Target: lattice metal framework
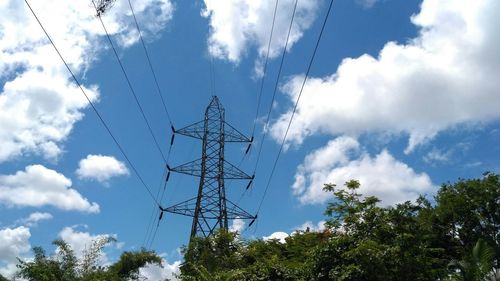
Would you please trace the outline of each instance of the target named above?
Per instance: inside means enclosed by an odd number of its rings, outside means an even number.
[[[232,126],[224,121],[224,109],[217,96],[213,96],[210,103],[206,109],[204,120],[195,123],[178,130],[173,129],[174,133],[202,140],[202,157],[193,161],[174,167],[167,166],[169,172],[175,172],[198,177],[200,178],[197,196],[166,208],[160,207],[161,211],[193,217],[191,232],[191,238],[198,236],[209,237],[217,228],[228,229],[228,220],[235,219],[254,219],[256,218],[226,198],[224,180],[231,179],[249,180],[247,187],[251,184],[253,177],[248,175],[224,159],[224,145],[229,142],[240,143],[249,143],[253,141],[245,136]]]

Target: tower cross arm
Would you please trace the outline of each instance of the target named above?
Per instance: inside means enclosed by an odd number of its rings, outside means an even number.
[[[167,169],[170,171],[189,175],[194,176],[200,177],[202,173],[202,159],[200,158],[195,160],[194,160],[178,166],[171,168],[171,167],[167,165]]]
[[[235,128],[228,123],[224,121],[224,141],[227,142],[241,142],[243,143],[252,142],[252,139],[246,136],[240,132]]]
[[[177,214],[186,216],[190,217],[194,217],[196,202],[196,197],[184,201],[166,208],[160,207],[161,210],[165,212]]]
[[[174,133],[198,139],[203,139],[204,133],[204,120],[197,122],[182,128],[174,131]]]
[[[228,219],[245,219],[252,220],[256,219],[256,216],[250,214],[237,205],[231,201],[227,199],[226,198],[227,210],[227,215]]]
[[[226,179],[236,179],[249,180],[253,179],[253,177],[248,175],[237,167],[229,162],[225,160],[224,161],[224,173],[223,178]]]

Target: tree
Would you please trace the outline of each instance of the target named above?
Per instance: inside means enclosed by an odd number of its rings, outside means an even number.
[[[56,254],[48,257],[41,247],[33,247],[34,257],[33,261],[24,261],[19,259],[17,277],[32,281],[121,281],[130,280],[138,277],[139,268],[152,263],[161,265],[161,258],[153,252],[142,249],[138,251],[122,253],[118,261],[106,267],[99,265],[99,260],[102,254],[102,249],[108,244],[116,240],[110,237],[100,237],[93,241],[89,249],[84,252],[82,258],[78,259],[69,245],[64,240],[56,240],[52,243],[57,246]]]
[[[352,180],[345,183],[345,189],[338,189],[332,184],[326,184],[324,190],[334,193],[335,199],[327,205],[325,214],[330,217],[326,224],[333,233],[326,246],[317,250],[314,263],[313,275],[319,280],[435,280],[446,273],[446,263],[442,262],[441,256],[443,251],[433,243],[434,237],[431,230],[420,215],[422,210],[432,209],[430,205],[425,199],[421,198],[415,203],[407,202],[391,207],[380,207],[378,198],[371,196],[364,197],[356,191],[361,187],[358,181]]]
[[[447,252],[450,253],[450,259],[459,260],[469,252],[471,252],[477,241],[481,239],[493,248],[493,260],[496,268],[500,268],[500,175],[486,172],[481,179],[460,180],[453,184],[443,184],[436,197],[436,206],[432,221],[442,229],[435,229],[440,232],[443,241],[447,241]]]
[[[491,280],[493,281],[500,280],[500,276],[498,276],[493,265],[493,251],[484,240],[480,239],[475,245],[471,253],[462,260],[458,261],[454,260],[450,263],[451,268],[455,268],[460,271],[451,276],[450,280],[471,281],[476,281]]]

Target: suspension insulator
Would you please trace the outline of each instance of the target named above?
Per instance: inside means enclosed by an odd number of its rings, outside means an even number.
[[[171,167],[167,164],[166,166],[169,171],[171,171]]]
[[[171,172],[169,171],[166,178],[166,182],[168,182]]]
[[[252,135],[250,142],[247,147],[247,148],[245,152],[245,154],[248,154],[249,151],[253,142],[254,137]]]
[[[174,142],[175,137],[175,133],[173,133],[171,138],[171,142],[170,145],[172,146]]]
[[[163,214],[163,210],[162,212],[161,210],[158,222],[160,222],[162,218],[164,213]]]
[[[255,221],[256,221],[257,217],[257,214],[252,221],[250,223],[248,227],[252,226]]]
[[[248,190],[253,182],[253,181],[255,177],[255,175],[252,175],[251,179],[247,185],[246,190]]]

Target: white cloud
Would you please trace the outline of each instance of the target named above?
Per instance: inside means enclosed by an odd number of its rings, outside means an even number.
[[[88,232],[80,231],[76,230],[75,226],[71,227],[66,227],[61,230],[59,234],[59,237],[70,245],[74,252],[77,258],[81,258],[84,256],[85,252],[89,250],[93,242],[100,239],[104,239],[108,237],[116,238],[117,236],[114,234],[101,234],[93,235]],[[99,261],[100,265],[105,265],[109,263],[109,259],[105,252],[101,252],[101,255]]]
[[[8,206],[28,206],[32,207],[51,206],[64,210],[73,210],[91,213],[99,213],[99,205],[96,203],[91,203],[74,189],[71,188],[72,182],[63,175],[53,170],[47,168],[41,165],[31,165],[26,167],[24,171],[19,171],[12,175],[0,175],[0,202]]]
[[[289,234],[288,234],[284,232],[275,232],[268,236],[264,236],[263,239],[264,241],[273,240],[277,240],[281,243],[285,243],[287,241],[285,240],[288,236],[289,238]]]
[[[235,218],[237,219],[232,220],[232,223],[229,229],[232,232],[236,232],[241,233],[241,231],[245,228],[245,224],[246,224],[244,220],[239,218]]]
[[[0,81],[2,88],[0,92],[0,162],[27,154],[35,153],[50,159],[56,159],[64,150],[62,144],[71,131],[75,123],[83,117],[82,110],[87,107],[87,102],[77,87],[73,84],[67,71],[23,1],[7,0],[0,3],[0,58]],[[30,3],[71,68],[78,74],[88,69],[96,58],[96,49],[103,49],[100,42],[103,32],[90,2],[76,1],[52,0],[43,2],[31,1]],[[169,0],[142,0],[134,1],[135,9],[146,36],[154,35],[171,19],[173,8]],[[118,1],[111,11],[103,18],[110,34],[117,36],[122,45],[128,46],[138,41],[127,4],[123,1]],[[96,85],[83,86],[92,101],[96,101],[100,95]]]
[[[344,59],[334,74],[323,78],[311,78],[306,85],[295,116],[289,136],[290,141],[299,144],[308,136],[318,133],[359,135],[364,133],[409,134],[409,139],[406,153],[410,152],[418,145],[430,140],[441,131],[465,124],[474,124],[495,120],[500,117],[500,96],[498,92],[500,85],[500,59],[498,29],[500,25],[500,2],[494,0],[476,1],[472,0],[456,1],[449,0],[441,1],[424,0],[420,12],[410,19],[420,30],[419,35],[404,45],[389,41],[375,58],[366,54],[359,57]],[[272,136],[281,141],[291,113],[291,109],[279,118],[271,127]],[[303,77],[297,76],[290,79],[281,89],[287,94],[291,101],[295,102]]]
[[[149,264],[139,270],[139,276],[145,279],[140,279],[142,280],[151,281],[164,280],[167,278],[172,281],[177,280],[176,275],[180,273],[180,269],[181,261],[176,261],[171,264],[164,259],[162,259],[162,267],[155,264]]]
[[[12,277],[17,270],[16,265],[17,261],[17,257],[20,257],[30,251],[31,247],[29,240],[31,234],[29,228],[22,226],[15,228],[10,228],[0,229],[0,265],[2,262],[6,265],[0,268],[0,274],[1,274],[7,277]]]
[[[361,149],[357,141],[348,137],[340,137],[331,141],[325,146],[307,155],[303,163],[299,166],[295,175],[295,181],[292,188],[294,193],[303,204],[323,203],[332,198],[332,194],[323,191],[324,184],[331,183],[337,184],[337,188],[342,188],[345,182],[354,179],[359,181],[361,185],[359,192],[367,196],[376,196],[382,200],[382,204],[389,205],[415,199],[420,195],[433,190],[434,187],[428,175],[424,173],[419,174],[405,164],[397,160],[386,150],[373,157]]]
[[[50,213],[44,212],[35,212],[33,213],[32,213],[26,218],[21,219],[17,221],[19,223],[28,226],[32,226],[36,225],[39,221],[48,220],[52,219],[53,217]]]
[[[366,8],[370,8],[374,6],[378,1],[381,1],[379,0],[356,0],[356,3],[360,4],[362,7]]]
[[[20,255],[28,252],[31,248],[29,241],[29,239],[31,236],[30,229],[24,226],[20,226],[12,229],[10,228],[0,229],[0,261],[9,262],[15,262]]]
[[[266,53],[268,44],[275,4],[275,1],[260,1],[246,0],[228,1],[204,0],[206,7],[201,14],[209,19],[210,27],[210,33],[208,41],[209,48],[209,52],[212,56],[238,63],[242,58],[249,47],[256,46],[260,58],[264,57]],[[270,58],[277,57],[285,44],[289,25],[295,0],[283,0],[279,1],[270,52]],[[298,1],[296,14],[292,28],[288,45],[289,50],[302,36],[304,31],[310,27],[315,18],[321,1],[311,0]]]
[[[442,151],[436,148],[434,148],[426,154],[423,158],[425,162],[429,163],[442,162],[446,162],[450,161],[450,158],[453,151],[451,150],[446,151]]]
[[[125,164],[111,156],[95,155],[89,155],[84,159],[80,160],[79,167],[76,172],[79,178],[89,179],[93,179],[103,183],[107,182],[110,178],[130,174]]]

